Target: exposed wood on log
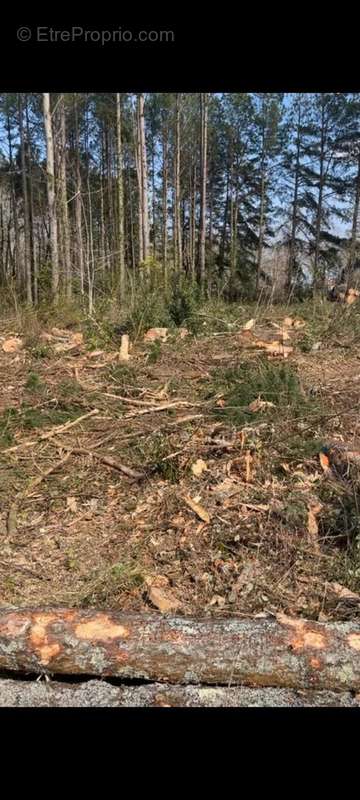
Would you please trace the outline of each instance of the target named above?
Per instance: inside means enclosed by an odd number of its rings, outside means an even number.
[[[0,680],[0,707],[182,707],[359,707],[360,701],[349,692],[313,691],[297,691],[285,689],[234,687],[184,686],[165,684],[146,684],[139,686],[115,686],[100,680],[91,680],[80,684],[13,680]]]
[[[32,673],[48,672],[52,674],[106,676],[183,684],[234,685],[341,690],[360,690],[360,624],[355,622],[337,623],[320,623],[278,615],[278,620],[213,619],[199,619],[136,614],[128,615],[115,611],[82,610],[65,608],[39,609],[0,609],[0,669]]]

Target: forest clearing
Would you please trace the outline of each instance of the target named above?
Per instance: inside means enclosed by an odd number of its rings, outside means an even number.
[[[74,694],[85,705],[358,705],[360,694],[360,536],[359,527],[360,443],[359,411],[360,273],[358,234],[360,199],[359,96],[355,94],[17,94],[0,94],[0,705],[75,705]],[[25,675],[47,679],[30,687],[21,686]]]

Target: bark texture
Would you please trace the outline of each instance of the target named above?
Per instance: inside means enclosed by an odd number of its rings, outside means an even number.
[[[360,623],[318,623],[279,615],[278,620],[204,619],[160,616],[156,614],[124,614],[120,612],[60,608],[44,609],[0,609],[0,669],[20,672],[113,677],[185,684],[267,687],[345,691],[360,691]]]

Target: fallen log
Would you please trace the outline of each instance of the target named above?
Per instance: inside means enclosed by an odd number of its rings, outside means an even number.
[[[285,689],[236,687],[185,686],[165,684],[145,684],[141,686],[115,686],[100,680],[91,680],[78,684],[54,682],[47,683],[43,682],[5,679],[0,681],[0,707],[167,707],[331,707],[359,707],[360,701],[349,692],[313,691],[298,691]]]
[[[360,691],[360,624],[355,622],[337,623],[320,623],[278,615],[278,619],[199,619],[161,616],[156,614],[125,614],[120,612],[62,608],[40,609],[0,609],[0,670],[57,675],[78,675],[125,678],[179,684],[238,685],[345,691]]]

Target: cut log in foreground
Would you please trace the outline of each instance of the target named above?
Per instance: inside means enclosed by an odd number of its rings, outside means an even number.
[[[24,673],[49,673],[55,675],[78,675],[112,677],[178,684],[196,684],[233,686],[274,687],[344,691],[360,691],[360,623],[318,623],[279,615],[278,620],[198,619],[136,614],[128,615],[114,611],[100,611],[59,608],[49,609],[23,609],[0,609],[0,669]]]
[[[360,701],[347,692],[315,691],[309,690],[297,691],[288,689],[234,687],[230,688],[224,687],[183,686],[157,683],[138,686],[115,686],[99,680],[91,680],[77,685],[54,682],[49,683],[32,681],[10,680],[0,680],[0,707],[170,707],[338,707],[359,707]]]

